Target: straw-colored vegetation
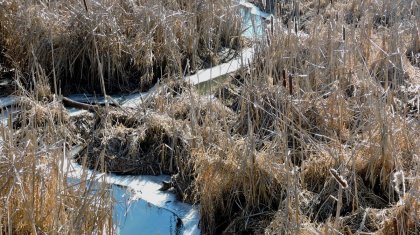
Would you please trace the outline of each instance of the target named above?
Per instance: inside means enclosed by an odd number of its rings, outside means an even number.
[[[215,65],[224,59],[219,53],[225,48],[236,49],[239,45],[240,26],[237,14],[231,14],[230,0],[211,1],[173,0],[155,1],[151,0],[131,1],[127,0],[117,1],[29,1],[14,0],[1,2],[0,15],[0,47],[7,56],[5,65],[21,70],[26,85],[34,85],[30,74],[41,67],[53,88],[64,93],[73,92],[102,92],[101,79],[103,80],[107,92],[131,91],[136,89],[147,90],[159,78],[176,76],[181,77],[204,67]]]
[[[0,232],[6,234],[108,234],[113,233],[111,214],[112,199],[107,185],[90,183],[90,178],[85,174],[79,179],[68,178],[71,170],[67,159],[69,150],[68,146],[72,144],[72,130],[64,107],[59,102],[45,103],[36,101],[35,97],[22,95],[19,106],[21,110],[15,122],[9,121],[7,126],[0,126]]]
[[[88,176],[83,176],[79,179],[70,178],[67,158],[71,149],[75,144],[98,142],[101,132],[89,125],[99,121],[98,126],[108,127],[106,122],[100,120],[98,112],[94,118],[76,119],[69,117],[61,101],[60,94],[67,94],[72,92],[109,93],[146,90],[160,79],[167,77],[182,77],[203,68],[223,62],[227,50],[233,55],[240,46],[240,25],[237,14],[231,14],[230,1],[154,1],[150,0],[138,1],[32,1],[14,0],[0,2],[0,96],[12,94],[19,96],[18,113],[8,125],[1,127],[0,150],[0,234],[112,234],[112,199],[107,185],[92,183]],[[146,137],[133,139],[118,135],[117,131],[106,132],[113,136],[105,141],[101,138],[101,144],[111,150],[122,141],[147,147],[157,141],[147,135],[158,131],[170,136],[168,126],[156,128],[147,123],[145,132],[132,134]],[[140,154],[149,153],[148,158],[157,155],[157,151],[151,149],[140,152],[128,152],[136,158]],[[107,150],[103,162],[113,156]],[[152,169],[149,173],[171,172]],[[118,173],[129,172],[126,168]]]
[[[230,34],[202,35],[211,32],[208,25],[183,28],[177,33],[200,32],[189,36],[191,40],[208,40],[204,47],[197,46],[188,57],[174,53],[187,50],[178,48],[197,44],[182,40],[168,46],[164,57],[155,56],[151,68],[142,63],[148,54],[141,50],[128,51],[131,62],[136,60],[143,76],[154,66],[166,74],[158,88],[135,109],[102,108],[91,114],[69,118],[60,104],[33,97],[22,99],[22,106],[33,118],[17,118],[14,129],[4,129],[6,143],[19,139],[19,146],[39,154],[38,146],[55,146],[66,143],[85,146],[77,157],[80,163],[99,170],[128,174],[172,174],[171,185],[181,201],[200,204],[202,232],[206,234],[344,234],[418,234],[420,230],[420,106],[420,24],[420,7],[416,1],[253,1],[274,14],[263,40],[256,45],[256,55],[252,64],[220,82],[206,92],[201,92],[179,79],[186,68],[186,57],[197,69],[204,66],[203,50],[216,52],[222,47],[240,48],[241,40]],[[42,71],[49,80],[35,86],[35,93],[40,96],[53,88],[54,75],[63,80],[80,79],[67,74],[83,74],[94,85],[98,69],[96,59],[110,64],[103,74],[119,73],[123,82],[126,71],[125,56],[115,57],[112,34],[100,27],[102,34],[91,34],[81,42],[56,47],[52,60],[51,44],[44,48],[45,62],[37,62],[35,67],[27,68],[38,52],[26,49],[7,49],[11,44],[2,42],[11,59],[22,73]],[[30,179],[38,172],[34,160],[25,163],[28,171],[16,170],[16,157],[1,166],[9,177],[0,177],[16,188],[20,187],[18,172],[28,172]],[[159,10],[148,11],[151,19],[164,8],[183,12],[175,17],[185,17],[201,8],[188,1],[162,1]],[[87,5],[88,13],[80,2],[70,5],[83,19],[81,25],[72,25],[75,34],[86,26],[95,9],[99,11],[116,3],[99,6]],[[39,226],[33,216],[10,218],[11,209],[4,209],[1,215],[3,227],[11,221],[31,232]],[[90,58],[88,70],[67,62],[83,58],[63,55],[80,45],[86,46],[84,58]],[[96,219],[103,217],[107,198],[101,196],[96,211],[82,210],[81,215],[94,214]],[[24,131],[32,125],[60,126],[59,131],[44,129],[35,134]],[[89,232],[107,226],[106,220],[92,220],[83,232]],[[230,25],[233,16],[225,21],[217,21],[218,30],[237,29],[241,24]],[[201,1],[214,7],[216,12],[228,8],[223,1]],[[46,4],[35,5],[55,14],[66,7],[65,3],[48,8]],[[175,27],[165,25],[161,15],[156,17],[160,30],[173,32]],[[65,223],[73,226],[72,213],[59,210]],[[176,35],[161,33],[161,40],[171,44]],[[21,197],[15,195],[13,199],[35,205],[24,192]],[[57,222],[51,222],[47,231],[55,231]],[[49,147],[50,155],[64,149]],[[35,138],[35,147],[22,140]],[[46,36],[37,42],[51,39],[51,29]],[[141,76],[140,82],[154,83]],[[6,4],[4,9],[12,10],[14,5]],[[64,196],[59,202],[69,206]],[[59,177],[54,186],[63,184]],[[9,35],[8,30],[2,30],[0,34]],[[34,194],[35,184],[28,186]],[[77,199],[81,192],[72,191]],[[173,65],[168,56],[177,60]],[[30,53],[26,57],[15,53]],[[125,46],[134,49],[128,41]],[[7,198],[2,189],[0,196]],[[130,6],[126,9],[143,9]],[[53,170],[42,173],[54,174]]]

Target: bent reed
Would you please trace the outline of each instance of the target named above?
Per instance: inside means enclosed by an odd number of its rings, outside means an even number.
[[[157,68],[167,68],[167,76],[161,79],[158,88],[136,108],[122,110],[112,107],[102,112],[67,118],[64,111],[42,115],[42,111],[33,111],[48,118],[56,125],[63,119],[75,126],[53,134],[65,136],[66,142],[86,146],[78,156],[79,162],[99,171],[115,172],[123,174],[172,174],[170,185],[180,200],[200,205],[201,218],[200,226],[203,234],[418,234],[420,221],[420,180],[419,171],[420,141],[418,137],[420,125],[420,68],[416,58],[420,54],[419,9],[417,1],[325,1],[304,0],[300,1],[256,1],[273,14],[263,41],[254,45],[256,52],[252,64],[216,82],[204,93],[180,79],[187,69],[195,67],[191,63],[201,57],[188,57],[189,65],[180,58],[175,65],[156,63]],[[52,101],[33,97],[27,110],[51,110]],[[218,52],[212,43],[224,42],[223,47],[241,48],[242,39],[228,36],[229,40],[218,38],[210,43],[213,52]],[[200,7],[188,1],[171,1],[171,5],[189,11]],[[54,88],[50,79],[44,80],[35,95]],[[86,11],[81,3],[77,3],[82,14],[89,14],[96,7],[88,5]],[[33,121],[15,121],[16,126],[32,125]],[[216,21],[223,29],[240,27],[227,24]],[[98,42],[98,52],[103,53],[108,46]],[[38,136],[50,136],[49,130],[38,131]],[[216,7],[222,1],[201,1]],[[32,217],[28,217],[23,224],[33,226]],[[111,58],[109,70],[120,60]],[[109,58],[103,55],[98,57],[104,64]],[[233,46],[227,42],[233,39],[238,44]],[[184,41],[178,45],[194,45]],[[227,9],[227,5],[220,6],[219,10]],[[169,35],[167,42],[175,38]]]

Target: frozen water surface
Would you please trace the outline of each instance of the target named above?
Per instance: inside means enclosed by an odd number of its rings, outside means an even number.
[[[86,170],[89,179],[98,182],[105,182],[112,185],[112,194],[116,202],[113,215],[117,233],[120,234],[142,234],[182,234],[199,235],[200,231],[198,226],[199,218],[198,206],[191,205],[177,201],[175,194],[169,191],[160,191],[162,181],[167,181],[171,178],[167,175],[155,176],[123,176],[112,174],[97,173],[90,170]],[[71,160],[66,160],[66,167],[69,171],[69,182],[76,184],[83,173],[82,167]],[[79,151],[81,147],[76,147],[70,155],[73,155]]]

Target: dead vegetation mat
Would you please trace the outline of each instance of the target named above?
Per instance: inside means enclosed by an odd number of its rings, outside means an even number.
[[[124,122],[120,123],[118,121],[111,125],[111,123],[102,123],[103,127],[99,127],[91,132],[90,138],[86,141],[84,150],[77,157],[79,163],[86,164],[91,168],[121,174],[149,175],[168,174],[174,174],[177,170],[177,162],[182,160],[180,158],[188,158],[189,154],[189,147],[186,139],[189,133],[184,133],[181,124],[170,119],[166,116],[157,114],[150,113],[143,116],[137,125],[124,126]]]
[[[89,3],[81,1],[56,1],[49,3],[38,1],[28,3],[18,0],[0,2],[0,64],[20,73],[20,78],[28,89],[36,85],[37,80],[32,79],[31,74],[40,69],[44,71],[49,86],[57,93],[69,94],[76,92],[102,92],[102,82],[108,93],[138,90],[147,90],[157,82],[158,78],[179,76],[186,72],[193,73],[202,68],[216,65],[225,59],[220,52],[229,49],[233,55],[240,46],[240,37],[241,29],[239,17],[230,0],[212,1],[179,1],[175,0],[155,1],[151,0],[133,1],[96,1]],[[4,75],[2,66],[0,76]]]
[[[250,66],[234,74],[230,84],[223,86],[212,96],[199,96],[193,87],[178,81],[163,81],[156,90],[136,108],[131,110],[118,110],[69,118],[76,124],[75,134],[84,148],[77,161],[96,169],[123,174],[172,174],[171,185],[183,201],[200,204],[202,231],[207,234],[360,234],[365,233],[388,234],[417,234],[419,230],[420,206],[419,158],[420,154],[418,102],[419,69],[406,56],[406,51],[416,45],[418,30],[410,19],[416,18],[405,1],[397,15],[402,23],[376,22],[374,17],[384,6],[373,5],[364,12],[360,5],[320,1],[323,17],[314,17],[305,29],[309,35],[305,37],[278,30],[267,36],[267,44],[257,49],[257,57]],[[348,14],[337,14],[350,9],[361,16],[354,15],[354,20],[347,20]]]
[[[172,174],[171,186],[181,200],[191,203],[199,203],[201,212],[201,228],[209,234],[255,233],[280,234],[292,232],[306,234],[336,231],[388,233],[394,231],[415,232],[418,212],[418,201],[415,195],[419,182],[416,177],[418,144],[416,122],[405,123],[405,116],[396,117],[387,123],[395,128],[386,129],[394,139],[384,136],[383,125],[378,125],[384,117],[376,115],[372,109],[358,107],[361,97],[349,97],[337,88],[327,96],[321,96],[310,102],[285,95],[289,90],[281,84],[267,85],[266,80],[257,78],[252,71],[239,71],[229,86],[236,92],[225,99],[221,96],[200,97],[193,88],[182,82],[165,81],[141,104],[135,109],[123,109],[112,107],[106,112],[90,113],[69,117],[57,103],[44,101],[22,101],[25,112],[37,113],[30,119],[16,119],[15,128],[31,121],[41,128],[45,121],[68,123],[69,130],[62,135],[85,148],[76,158],[78,162],[93,169],[121,174]],[[392,152],[380,144],[384,142],[393,143]],[[335,216],[339,201],[341,205],[338,220]],[[227,105],[233,99],[240,105],[234,106]],[[356,89],[364,89],[363,85],[355,83]],[[348,110],[344,116],[339,111]]]
[[[353,80],[354,92],[351,96],[336,85],[327,89],[328,95],[299,94],[287,95],[290,90],[281,82],[273,84],[253,70],[256,66],[237,73],[230,83],[216,92],[215,96],[199,96],[194,88],[182,82],[164,81],[137,109],[125,112],[118,110],[111,111],[106,118],[91,120],[89,125],[94,126],[93,138],[87,138],[85,149],[79,157],[79,162],[94,168],[122,174],[172,174],[171,185],[181,200],[191,203],[199,203],[201,212],[201,228],[209,234],[263,233],[278,234],[294,232],[303,234],[328,233],[336,231],[356,233],[371,232],[386,234],[396,230],[409,234],[417,230],[418,204],[416,193],[419,188],[417,175],[419,143],[416,137],[419,123],[401,113],[388,120],[372,108],[359,105],[367,100],[364,91],[371,90],[371,103],[379,106],[382,102],[378,95],[382,85]],[[390,107],[382,103],[384,113],[393,112]],[[337,207],[340,203],[340,210],[337,215]]]

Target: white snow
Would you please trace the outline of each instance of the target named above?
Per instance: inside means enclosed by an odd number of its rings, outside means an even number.
[[[4,97],[0,97],[0,109],[10,106],[11,106],[16,103],[16,98],[12,96],[8,96]]]
[[[6,126],[7,124],[8,119],[7,114],[8,113],[4,113],[0,115],[0,125]]]
[[[73,94],[71,95],[66,97],[75,101],[84,103],[93,104],[105,104],[105,101],[104,96],[97,96],[90,94]],[[124,100],[124,95],[114,95],[110,97],[112,98],[112,99],[120,103],[121,102]]]
[[[143,231],[146,234],[175,234],[176,224],[176,219],[181,218],[183,225],[181,229],[182,234],[191,235],[197,235],[201,233],[198,224],[200,218],[198,206],[188,204],[177,201],[175,194],[168,191],[166,192],[160,191],[162,181],[167,181],[171,178],[167,175],[155,176],[124,176],[112,174],[98,173],[89,170],[85,170],[78,164],[68,158],[73,156],[82,148],[76,146],[66,158],[66,165],[64,169],[68,170],[69,177],[73,179],[80,179],[83,173],[87,173],[88,177],[94,181],[101,182],[105,181],[108,184],[126,187],[127,189],[119,187],[113,187],[113,194],[117,203],[114,209],[114,218],[117,225],[117,231],[120,234],[135,234],[139,231]]]
[[[135,108],[145,100],[149,98],[146,98],[155,91],[159,85],[159,82],[157,82],[153,87],[146,92],[135,93],[127,96],[124,96],[124,101],[122,105],[121,106],[125,108]]]
[[[248,9],[251,14],[265,18],[272,16],[272,14],[267,13],[263,11],[253,4],[245,0],[241,0],[240,2],[239,0],[239,5],[244,7]]]
[[[7,121],[10,114],[12,114],[13,115],[16,111],[14,107],[13,106],[17,101],[15,97],[11,96],[6,96],[8,97],[0,97],[0,125],[7,125]]]
[[[247,65],[252,61],[254,54],[254,48],[247,48],[242,51],[238,57],[226,63],[221,64],[211,68],[198,71],[196,74],[189,76],[185,77],[185,80],[194,85],[211,80],[218,77],[222,76],[226,74],[234,72],[246,65]]]

